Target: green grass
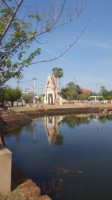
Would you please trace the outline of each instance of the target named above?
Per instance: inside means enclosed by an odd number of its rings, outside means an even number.
[[[1,194],[0,192],[0,200],[26,200],[26,197],[23,197],[23,196],[20,191],[21,190],[17,189],[7,194]]]

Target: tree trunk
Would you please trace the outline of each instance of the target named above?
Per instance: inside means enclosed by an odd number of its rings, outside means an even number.
[[[11,101],[11,107],[13,107],[14,102]]]
[[[59,88],[60,86],[60,77],[59,79]]]

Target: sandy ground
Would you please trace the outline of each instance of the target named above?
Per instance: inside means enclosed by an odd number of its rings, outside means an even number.
[[[43,105],[39,105],[37,106],[32,104],[31,106],[30,104],[30,108],[28,105],[26,106],[15,107],[11,108],[11,110],[19,112],[24,111],[28,111],[42,109],[46,109],[44,110],[51,109],[61,109],[59,108],[63,109],[66,108],[64,109],[68,108],[66,109],[79,108],[83,108],[87,107],[96,108],[94,107],[103,108],[111,108],[112,106],[112,104],[105,104],[93,103],[95,104],[87,103],[77,103],[75,104],[58,105],[45,105],[47,106]]]

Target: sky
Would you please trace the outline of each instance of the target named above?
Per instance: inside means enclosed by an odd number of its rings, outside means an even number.
[[[38,47],[42,47],[42,54],[35,58],[35,62],[37,60],[49,59],[59,54],[64,51],[75,38],[77,38],[80,33],[90,18],[90,21],[86,29],[81,37],[78,41],[64,56],[59,59],[52,62],[48,62],[44,63],[36,64],[24,69],[23,74],[23,78],[20,82],[20,87],[23,91],[26,87],[33,91],[33,78],[36,78],[36,91],[38,96],[43,93],[48,75],[52,73],[52,67],[59,67],[63,69],[64,76],[61,79],[61,87],[65,87],[68,82],[72,81],[76,84],[80,85],[83,89],[89,89],[96,92],[99,92],[101,86],[105,86],[108,90],[112,90],[112,0],[91,0],[91,2],[83,12],[78,19],[73,22],[66,25],[57,29],[53,32],[42,36],[39,41],[44,43]],[[42,8],[46,9],[52,0],[24,0],[23,11],[22,9],[21,14],[29,12],[35,12],[38,5],[38,10]],[[15,79],[11,79],[7,84],[14,88],[17,86],[17,82]],[[31,51],[32,51],[37,44],[31,47]],[[67,9],[68,4],[65,8]]]

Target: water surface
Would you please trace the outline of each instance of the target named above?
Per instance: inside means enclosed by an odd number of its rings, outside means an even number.
[[[13,152],[13,160],[17,165],[27,176],[35,181],[41,188],[43,194],[48,194],[52,198],[58,200],[112,200],[112,120],[112,116],[88,115],[83,115],[75,116],[71,116],[61,116],[47,117],[39,119],[34,119],[29,125],[15,130],[10,132],[4,137],[5,145]]]

